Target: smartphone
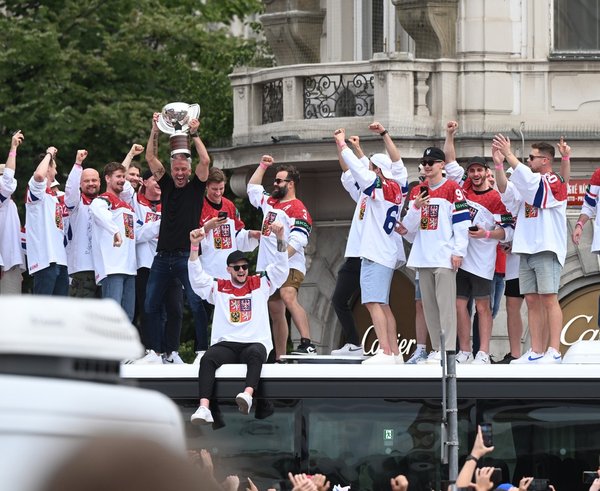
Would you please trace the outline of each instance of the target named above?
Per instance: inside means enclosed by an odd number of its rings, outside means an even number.
[[[422,194],[424,198],[429,196],[429,188],[425,186],[421,186],[420,190],[420,194]]]
[[[228,218],[226,217],[228,216],[226,211],[219,211],[218,214],[218,219],[220,220]]]
[[[478,226],[477,225],[473,225],[468,228],[470,231],[474,231],[474,232],[478,230]]]
[[[487,447],[492,447],[493,445],[493,436],[492,427],[491,423],[481,423],[480,425],[482,433],[483,441],[484,445]]]
[[[494,468],[494,470],[491,477],[491,481],[496,485],[498,485],[503,482],[502,481],[502,469],[500,468]]]
[[[528,490],[531,491],[548,491],[549,489],[549,480],[547,479],[533,479],[529,486]]]
[[[597,471],[583,471],[582,478],[583,483],[588,485],[593,483],[595,479],[599,477]]]

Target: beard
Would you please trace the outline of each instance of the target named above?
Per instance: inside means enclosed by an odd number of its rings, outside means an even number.
[[[280,199],[284,198],[287,194],[288,191],[287,186],[283,187],[283,188],[279,186],[275,186],[271,194],[272,197],[276,199]]]

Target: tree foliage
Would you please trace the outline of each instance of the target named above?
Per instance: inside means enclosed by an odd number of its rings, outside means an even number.
[[[51,145],[59,147],[59,171],[66,175],[78,148],[88,148],[90,164],[100,168],[109,161],[122,159],[133,142],[146,144],[152,114],[170,102],[181,101],[201,104],[201,133],[206,144],[213,145],[230,136],[232,131],[232,99],[228,75],[235,65],[250,64],[255,57],[263,53],[263,46],[257,42],[232,36],[228,27],[236,17],[243,18],[260,10],[261,0],[70,0],[0,0],[0,139],[7,150],[11,133],[18,129],[23,131],[26,139],[19,152],[17,177],[27,180],[34,170],[37,155]]]

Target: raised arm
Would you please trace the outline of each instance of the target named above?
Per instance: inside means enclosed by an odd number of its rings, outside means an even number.
[[[446,125],[446,136],[443,149],[446,157],[446,162],[452,162],[456,160],[456,153],[454,140],[458,129],[458,123],[455,121],[449,121]]]
[[[500,193],[505,193],[508,183],[508,179],[504,170],[504,156],[501,151],[497,148],[492,147],[492,156],[494,163],[495,174],[496,184]]]
[[[76,207],[79,203],[81,192],[80,188],[82,172],[83,172],[82,165],[88,154],[87,150],[83,149],[78,149],[76,156],[75,163],[68,176],[65,188],[65,192],[64,201],[67,207],[71,209]]]
[[[200,122],[196,119],[192,119],[190,122],[190,136],[199,157],[199,162],[195,169],[195,173],[199,180],[203,182],[206,182],[209,172],[210,158],[206,148],[199,135],[198,132],[200,126]]]
[[[12,137],[10,150],[6,162],[6,168],[14,171],[16,168],[16,161],[17,149],[22,142],[25,137],[19,129]]]
[[[46,153],[34,172],[33,177],[35,182],[41,183],[46,180],[47,176],[48,169],[53,159],[55,159],[58,150],[54,147],[51,146],[47,148]]]
[[[268,168],[272,166],[274,162],[273,156],[268,155],[263,155],[259,164],[255,171],[251,177],[248,184],[252,184],[261,185],[264,176]]]
[[[157,181],[159,181],[165,173],[165,168],[158,158],[158,144],[159,130],[157,124],[160,113],[154,113],[153,116],[150,136],[147,144],[145,156],[149,166],[150,170]]]
[[[122,164],[125,168],[126,172],[128,170],[131,163],[134,157],[140,154],[144,151],[144,147],[142,145],[134,143],[125,157],[122,162]]]
[[[369,125],[369,129],[374,132],[382,136],[387,152],[392,162],[398,162],[401,158],[400,151],[394,143],[388,131],[384,128],[382,124],[378,122],[374,122]]]
[[[571,163],[570,165],[571,148],[564,140],[564,138],[562,135],[559,142],[557,145],[558,150],[561,155],[561,159],[560,174],[563,178],[566,183],[568,183],[570,179],[570,175]]]

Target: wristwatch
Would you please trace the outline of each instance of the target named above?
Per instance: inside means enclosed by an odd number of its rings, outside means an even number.
[[[466,463],[468,461],[475,461],[476,465],[479,461],[480,460],[471,454],[470,454],[466,457],[465,462]]]

